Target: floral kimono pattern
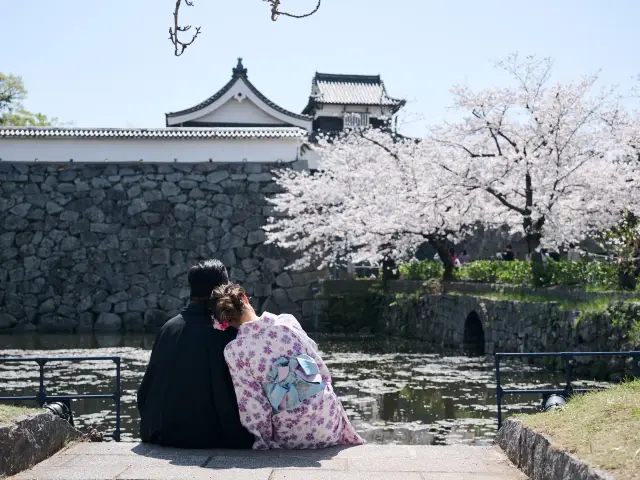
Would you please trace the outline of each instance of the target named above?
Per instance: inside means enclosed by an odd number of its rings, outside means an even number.
[[[317,345],[307,335],[294,316],[265,313],[258,320],[242,325],[235,340],[229,343],[225,350],[225,357],[234,383],[242,425],[256,437],[253,450],[262,450],[279,448],[294,449],[312,449],[344,444],[358,445],[364,443],[349,421],[342,405],[333,390],[330,373],[317,352]]]

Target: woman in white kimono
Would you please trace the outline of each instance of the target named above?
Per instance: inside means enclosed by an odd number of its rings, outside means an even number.
[[[238,329],[238,336],[225,348],[225,356],[235,387],[242,425],[256,437],[253,449],[260,450],[277,448],[298,449],[310,449],[349,444],[357,445],[364,443],[349,421],[342,405],[333,390],[330,373],[318,353],[316,344],[307,335],[293,315],[277,315],[266,313],[258,317],[250,304],[244,291],[239,285],[229,284],[216,289],[212,296],[212,305],[217,321],[228,324]]]

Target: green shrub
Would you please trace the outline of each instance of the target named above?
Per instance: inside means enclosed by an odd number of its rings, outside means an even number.
[[[520,285],[531,281],[531,264],[527,261],[514,260],[510,262],[504,261],[499,261],[493,262],[498,265],[497,274],[497,279],[498,283]]]
[[[582,261],[578,262],[570,262],[562,261],[560,262],[550,261],[544,264],[544,269],[548,274],[545,279],[547,284],[560,285],[576,285],[585,284],[587,268],[586,269],[587,263]]]
[[[586,269],[586,275],[585,282],[596,287],[608,290],[615,290],[618,286],[618,267],[614,264],[603,262],[588,262]]]
[[[468,280],[473,281],[487,283],[492,283],[496,281],[497,275],[497,262],[484,260],[481,260],[469,263],[456,270],[455,275],[459,280],[468,281]]]
[[[414,261],[402,264],[399,267],[400,274],[407,280],[420,280],[441,279],[444,273],[444,268],[441,261],[423,260],[425,261]]]
[[[538,272],[539,277],[539,285],[544,286],[560,285],[571,286],[586,286],[606,290],[616,289],[618,282],[618,270],[616,265],[605,262],[584,262],[550,261],[544,263]],[[513,285],[532,284],[532,270],[530,261],[519,261],[479,260],[464,265],[460,268],[454,270],[455,278],[461,281],[469,281],[487,283],[496,283]],[[423,281],[442,278],[444,270],[441,261],[431,261],[427,260],[401,264],[398,271],[407,279]]]
[[[557,262],[549,261],[544,266],[545,276],[544,274],[542,285],[564,285],[568,286],[579,285],[587,285],[607,290],[616,288],[618,280],[618,270],[616,265],[604,262],[564,262],[566,261]]]
[[[464,265],[455,271],[457,279],[464,281],[473,281],[487,283],[498,283],[520,285],[531,280],[531,267],[529,262],[521,261],[513,261],[509,262],[503,261],[496,261],[480,260]]]

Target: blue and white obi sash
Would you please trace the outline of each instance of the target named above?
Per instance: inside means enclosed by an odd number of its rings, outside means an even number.
[[[322,380],[318,367],[314,359],[307,355],[302,354],[289,358],[282,357],[275,362],[267,376],[268,381],[263,384],[264,391],[273,410],[273,414],[277,414],[285,410],[293,409],[300,405],[304,400],[323,391],[326,385]]]

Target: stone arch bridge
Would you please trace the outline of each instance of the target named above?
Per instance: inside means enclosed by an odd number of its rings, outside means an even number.
[[[427,295],[407,307],[391,309],[384,321],[384,330],[390,334],[394,333],[409,337],[427,341],[444,349],[458,351],[474,355],[488,355],[498,352],[504,352],[565,350],[575,334],[574,325],[577,313],[559,309],[557,304],[550,302],[523,302],[512,300],[496,300],[484,297],[456,294]]]

